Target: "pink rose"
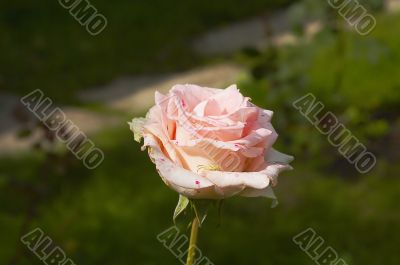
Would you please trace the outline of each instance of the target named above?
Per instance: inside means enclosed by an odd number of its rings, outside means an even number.
[[[156,92],[155,97],[156,105],[151,108],[145,118],[134,119],[130,125],[137,141],[144,137],[144,148],[148,147],[149,154],[157,169],[162,179],[168,186],[186,197],[200,199],[221,199],[237,195],[248,197],[262,196],[275,198],[271,186],[275,185],[280,171],[291,169],[289,163],[293,158],[276,151],[272,147],[278,136],[270,122],[274,112],[268,110],[264,110],[251,103],[249,98],[242,96],[235,84],[225,89],[218,89],[202,87],[195,85],[175,85],[166,96]]]

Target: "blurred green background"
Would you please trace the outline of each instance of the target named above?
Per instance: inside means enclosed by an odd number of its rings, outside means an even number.
[[[178,74],[197,69],[212,69],[218,64],[233,65],[241,69],[234,78],[242,92],[260,106],[275,111],[273,124],[280,136],[276,144],[276,149],[295,156],[294,170],[281,175],[279,184],[275,191],[280,203],[277,208],[270,209],[270,201],[259,198],[233,198],[225,201],[220,226],[217,211],[212,212],[200,232],[199,244],[202,251],[214,264],[315,264],[291,239],[310,226],[349,264],[377,264],[400,265],[400,213],[397,201],[400,197],[400,74],[400,14],[395,1],[364,0],[359,2],[376,18],[377,26],[368,36],[361,36],[325,1],[302,0],[246,1],[116,1],[94,0],[90,2],[108,19],[108,26],[97,36],[92,36],[56,1],[15,0],[0,2],[0,88],[2,124],[0,134],[0,264],[10,265],[41,264],[40,260],[20,242],[20,237],[38,226],[59,245],[76,264],[148,264],[180,264],[173,255],[157,241],[156,235],[172,225],[172,213],[179,196],[163,184],[147,155],[134,140],[125,121],[145,114],[145,109],[133,108],[126,110],[113,107],[105,101],[91,101],[79,94],[88,91],[95,95],[105,86],[113,93],[113,81],[121,77],[146,77],[147,83],[172,80]],[[97,168],[91,171],[54,139],[54,135],[33,121],[15,101],[35,89],[40,89],[58,106],[99,117],[99,127],[89,132],[90,137],[105,154],[105,161]],[[369,174],[361,174],[292,106],[292,102],[311,91],[377,158],[377,164]],[[240,40],[254,37],[254,20],[263,22],[262,41],[230,47]],[[187,233],[187,217],[177,220],[182,232]],[[125,97],[143,90],[139,86],[124,92]],[[226,36],[215,47],[209,48],[219,34]],[[224,84],[223,76],[211,76]],[[105,122],[111,116],[116,122]],[[38,131],[44,133],[32,140]]]

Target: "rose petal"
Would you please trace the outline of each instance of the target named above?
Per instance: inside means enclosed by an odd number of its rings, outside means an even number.
[[[146,145],[151,147],[149,154],[152,159],[156,165],[156,167],[159,171],[160,175],[167,183],[171,183],[177,186],[184,188],[193,189],[197,189],[209,187],[215,185],[207,179],[195,173],[185,169],[171,161],[168,157],[165,156],[163,152],[162,152],[158,143],[154,136],[150,135],[146,135]]]
[[[261,172],[265,173],[270,179],[272,181],[272,185],[275,186],[277,185],[278,175],[283,171],[290,170],[294,169],[289,165],[288,164],[274,163],[270,163],[272,164],[267,164],[267,165]]]
[[[255,130],[254,130],[248,135],[238,140],[232,141],[232,143],[239,144],[249,147],[255,146],[256,145],[262,142],[265,142],[269,144],[265,147],[267,148],[275,142],[278,136],[271,124],[267,127],[263,128],[259,128]]]
[[[227,88],[215,94],[201,102],[194,108],[194,113],[201,117],[206,116],[221,115],[225,115],[231,113],[235,111],[241,107],[245,99],[239,91],[235,85],[232,85]]]
[[[215,94],[219,93],[223,90],[220,89],[204,87],[201,87],[197,85],[189,84],[183,85],[179,84],[174,86],[173,86],[171,90],[170,89],[170,94],[176,96],[180,99],[183,99],[189,110],[193,110],[197,104],[209,98]]]
[[[265,188],[270,184],[270,180],[268,176],[264,173],[260,172],[234,172],[212,171],[207,171],[205,177],[214,183],[222,189],[229,187],[239,186],[248,187],[259,189]]]
[[[180,159],[179,159],[177,154],[175,148],[170,142],[159,124],[146,124],[144,127],[144,131],[145,135],[150,135],[156,138],[162,145],[165,151],[165,152],[171,160],[180,165],[181,163]],[[146,142],[144,146],[145,147],[149,144]],[[145,138],[147,141],[146,136]]]

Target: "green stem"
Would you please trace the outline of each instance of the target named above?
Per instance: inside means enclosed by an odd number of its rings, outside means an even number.
[[[192,222],[192,226],[191,231],[190,240],[188,252],[186,265],[193,265],[195,260],[195,252],[197,241],[198,235],[199,221],[197,217],[198,216],[195,216]]]

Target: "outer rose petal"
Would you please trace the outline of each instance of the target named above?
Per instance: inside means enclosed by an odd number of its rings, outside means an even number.
[[[195,173],[185,169],[171,161],[161,150],[159,143],[153,135],[145,135],[145,146],[150,147],[149,154],[155,164],[163,181],[170,187],[179,193],[190,198],[201,199],[199,198],[218,199],[227,198],[239,194],[245,196],[250,196],[256,194],[264,194],[266,189],[270,184],[272,179],[281,171],[289,168],[290,166],[278,164],[269,165],[264,170],[257,172],[232,172],[210,171],[205,171],[204,175]]]

